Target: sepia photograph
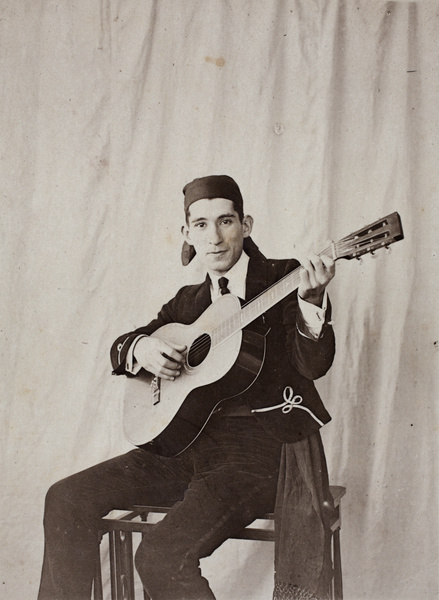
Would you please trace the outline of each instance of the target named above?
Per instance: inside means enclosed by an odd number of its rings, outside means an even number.
[[[0,598],[19,600],[439,600],[438,454],[439,262],[439,1],[331,0],[0,0],[1,338],[1,491]]]

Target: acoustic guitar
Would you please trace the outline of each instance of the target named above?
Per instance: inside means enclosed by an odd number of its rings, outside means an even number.
[[[172,381],[159,378],[142,369],[136,377],[127,378],[124,401],[124,432],[127,439],[137,446],[149,446],[157,453],[166,456],[176,456],[193,443],[221,402],[243,394],[255,382],[262,368],[265,354],[265,332],[258,332],[257,328],[249,327],[256,319],[299,287],[301,266],[278,281],[262,293],[242,306],[238,298],[230,294],[219,297],[191,326],[172,322],[160,328],[151,335],[168,342],[186,346],[185,361],[179,377]],[[330,256],[335,260],[359,258],[363,255],[388,246],[404,238],[399,214],[395,212],[333,243],[319,254]]]

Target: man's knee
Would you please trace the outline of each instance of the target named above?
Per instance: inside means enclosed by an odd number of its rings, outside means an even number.
[[[173,540],[163,543],[162,539],[157,543],[145,537],[140,544],[135,557],[135,565],[145,588],[153,598],[157,597],[166,600],[174,600],[179,597],[188,600],[216,600],[207,581],[201,574],[199,559],[196,552],[188,550],[184,551],[177,544],[173,544]]]
[[[143,582],[149,582],[153,581],[157,578],[163,576],[163,574],[167,569],[167,564],[171,557],[165,557],[160,549],[145,536],[144,536],[136,552],[135,559],[135,566]]]
[[[152,582],[163,583],[163,579],[172,578],[182,576],[188,569],[191,573],[193,570],[198,571],[199,562],[196,556],[192,556],[192,552],[183,552],[175,546],[172,539],[168,544],[166,539],[162,538],[159,541],[154,535],[148,536],[148,533],[143,539],[137,550],[135,558],[135,566],[143,582]]]
[[[51,513],[58,510],[68,504],[71,494],[69,487],[66,483],[67,479],[64,479],[55,483],[51,485],[47,492],[45,500],[45,509],[46,513]]]
[[[95,516],[91,513],[90,508],[81,496],[81,491],[78,485],[75,485],[74,476],[59,481],[50,486],[46,494],[45,502],[44,521],[45,523],[62,520],[65,523],[75,520],[76,521],[88,520]]]

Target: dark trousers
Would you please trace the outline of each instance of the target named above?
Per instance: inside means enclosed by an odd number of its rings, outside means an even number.
[[[199,565],[200,559],[209,555],[232,535],[266,512],[274,509],[281,451],[281,443],[268,436],[253,417],[226,417],[214,416],[192,446],[177,458],[166,458],[138,449],[104,462],[54,484],[47,493],[44,519],[45,552],[38,600],[90,600],[99,541],[98,534],[100,519],[112,509],[129,507],[134,504],[162,505],[173,504],[172,508],[162,521],[150,529],[138,548],[135,563],[145,588],[153,600],[213,600],[214,596],[206,579],[202,577]]]

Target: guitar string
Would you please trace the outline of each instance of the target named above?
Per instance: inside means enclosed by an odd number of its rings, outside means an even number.
[[[240,310],[233,313],[221,321],[215,326],[210,335],[205,333],[195,340],[190,349],[190,353],[193,358],[198,358],[211,347],[211,341],[220,328],[226,328],[240,312],[251,304],[256,302],[271,289],[281,284],[288,278],[292,279],[297,278],[304,266],[301,265],[293,271],[289,273],[243,305]],[[345,253],[353,248],[358,248],[359,244],[353,246],[353,242],[362,240],[357,240],[348,237],[337,242],[320,252],[318,256],[326,255],[333,257],[333,251],[336,250],[339,252]],[[215,347],[221,344],[229,336],[227,336],[217,342]],[[336,253],[335,260],[342,257]],[[291,292],[295,291],[296,287]],[[257,318],[256,315],[253,320]]]

